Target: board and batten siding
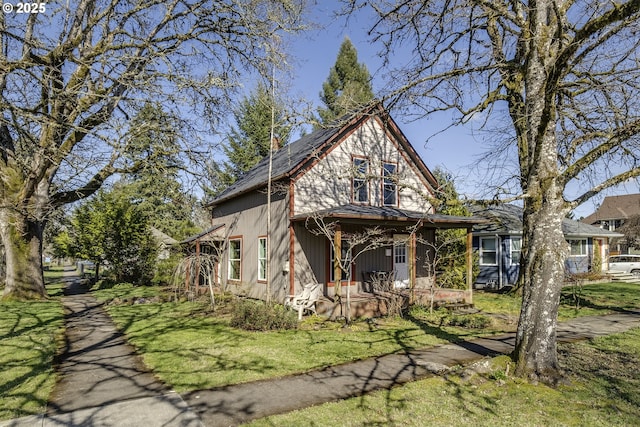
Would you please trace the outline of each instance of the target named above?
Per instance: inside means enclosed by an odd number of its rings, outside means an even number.
[[[224,251],[220,264],[220,275],[223,282],[231,292],[246,295],[250,297],[264,299],[266,295],[266,283],[258,281],[258,238],[267,236],[267,199],[265,191],[257,190],[237,197],[214,208],[212,212],[212,224],[225,224],[225,235],[229,238],[242,237],[241,281],[228,281],[228,251]],[[270,279],[273,298],[278,301],[283,300],[289,292],[289,276],[284,271],[289,260],[288,203],[288,197],[282,194],[273,194],[271,206],[272,227],[268,244],[271,257]]]
[[[392,163],[397,165],[398,185],[398,208],[413,211],[432,213],[433,209],[428,200],[433,194],[416,167],[409,163],[410,158],[398,143],[391,139],[377,118],[372,117],[316,162],[311,168],[295,181],[294,186],[295,214],[302,214],[352,204],[352,182],[353,172],[352,157],[364,158],[368,160],[369,168],[367,176],[369,193],[369,201],[367,205],[382,206],[382,169],[384,163]]]

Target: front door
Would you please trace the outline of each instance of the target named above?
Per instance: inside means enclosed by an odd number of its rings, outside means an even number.
[[[394,256],[394,261],[393,266],[395,274],[394,288],[407,288],[409,285],[408,245],[409,235],[394,235],[394,246],[393,250]]]

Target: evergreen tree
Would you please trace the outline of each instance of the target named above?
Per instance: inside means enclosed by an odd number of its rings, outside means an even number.
[[[357,110],[374,98],[371,82],[371,77],[365,65],[358,63],[357,51],[349,39],[345,38],[340,48],[335,65],[331,68],[328,78],[323,84],[323,91],[319,94],[326,108],[318,108],[318,112],[321,123],[326,125],[348,113]]]
[[[466,229],[437,229],[435,235],[435,247],[437,251],[439,275],[438,280],[445,288],[464,288],[466,284]],[[471,214],[460,199],[459,195],[455,187],[453,176],[449,173],[440,169],[435,169],[434,174],[440,186],[437,191],[434,203],[439,214],[459,216],[470,216]],[[473,267],[478,270],[477,262]]]
[[[71,221],[71,230],[69,234],[73,242],[72,246],[76,256],[94,261],[97,267],[96,276],[100,265],[109,264],[117,281],[125,281],[135,283],[147,283],[153,276],[156,261],[157,245],[150,231],[149,217],[142,207],[129,197],[127,192],[116,190],[108,192],[100,190],[95,198],[80,206],[75,212]]]
[[[287,110],[283,104],[274,99],[268,88],[260,83],[253,92],[241,102],[234,114],[236,125],[227,136],[227,143],[222,147],[228,161],[211,163],[211,188],[207,189],[208,196],[215,196],[237,180],[241,176],[269,154],[272,120],[274,124],[274,139],[277,144],[277,149],[289,142],[291,128],[285,121]]]
[[[153,144],[163,149],[154,151],[145,166],[135,173],[120,180],[114,188],[123,192],[148,215],[150,225],[179,240],[197,232],[192,216],[196,202],[194,198],[186,194],[179,180],[178,172],[182,166],[177,155],[179,149],[178,122],[157,105],[146,103],[132,120],[128,137],[128,145],[133,150],[144,150]],[[140,157],[139,151],[135,156]]]

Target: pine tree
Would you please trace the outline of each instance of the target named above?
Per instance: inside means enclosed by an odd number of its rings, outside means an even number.
[[[335,65],[331,68],[328,78],[323,84],[323,91],[319,94],[326,108],[318,108],[320,122],[326,125],[348,113],[357,110],[374,98],[371,82],[371,77],[365,65],[358,63],[357,52],[349,38],[345,38],[340,48]]]
[[[197,229],[192,218],[196,202],[194,198],[186,194],[180,182],[178,173],[182,166],[178,157],[180,136],[178,122],[164,111],[161,106],[147,102],[133,118],[128,135],[128,146],[141,152],[152,146],[156,147],[147,157],[149,161],[137,172],[121,179],[114,187],[125,194],[148,214],[150,225],[176,239],[182,239],[194,233]],[[135,155],[140,158],[141,153]]]
[[[211,188],[206,189],[210,196],[218,194],[230,185],[269,154],[269,149],[271,137],[272,113],[274,121],[274,139],[277,143],[278,148],[284,146],[290,138],[291,127],[285,123],[286,109],[283,104],[274,99],[268,88],[260,83],[249,96],[244,98],[234,115],[236,126],[227,136],[227,143],[222,147],[228,161],[211,163]]]

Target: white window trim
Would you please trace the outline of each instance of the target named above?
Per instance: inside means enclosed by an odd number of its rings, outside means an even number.
[[[269,250],[268,245],[268,239],[266,236],[258,237],[258,252],[257,257],[258,261],[258,281],[267,281],[267,264],[266,266],[267,260],[267,251]],[[262,240],[264,243],[264,249],[265,247],[264,257],[261,257]],[[261,261],[264,261],[264,272],[261,265]]]
[[[510,264],[513,265],[518,265],[520,264],[519,260],[518,262],[514,262],[513,259],[513,253],[517,251],[520,255],[520,259],[521,259],[522,249],[522,237],[511,237],[510,240]],[[514,249],[513,244],[514,240],[516,240],[516,239],[520,241],[520,249],[516,250]]]
[[[584,238],[579,238],[575,239],[567,239],[568,244],[569,242],[570,248],[570,252],[569,256],[572,257],[587,257],[588,255],[588,239]],[[577,254],[571,254],[571,242],[579,242],[577,241],[581,242],[581,252],[583,253]]]
[[[242,277],[242,238],[233,238],[229,239],[228,262],[228,270],[227,274],[228,280],[237,281],[241,281]],[[231,247],[232,242],[239,242],[239,258],[232,258],[232,254]],[[239,264],[238,269],[238,278],[230,277],[233,270],[231,267],[233,261],[238,261]]]
[[[498,257],[500,256],[498,248],[498,239],[495,237],[479,237],[479,261],[481,266],[498,266]],[[496,263],[483,263],[483,255],[485,252],[490,253],[495,253],[495,257]],[[495,249],[490,251],[484,251],[482,242],[485,240],[493,240],[495,244]]]

